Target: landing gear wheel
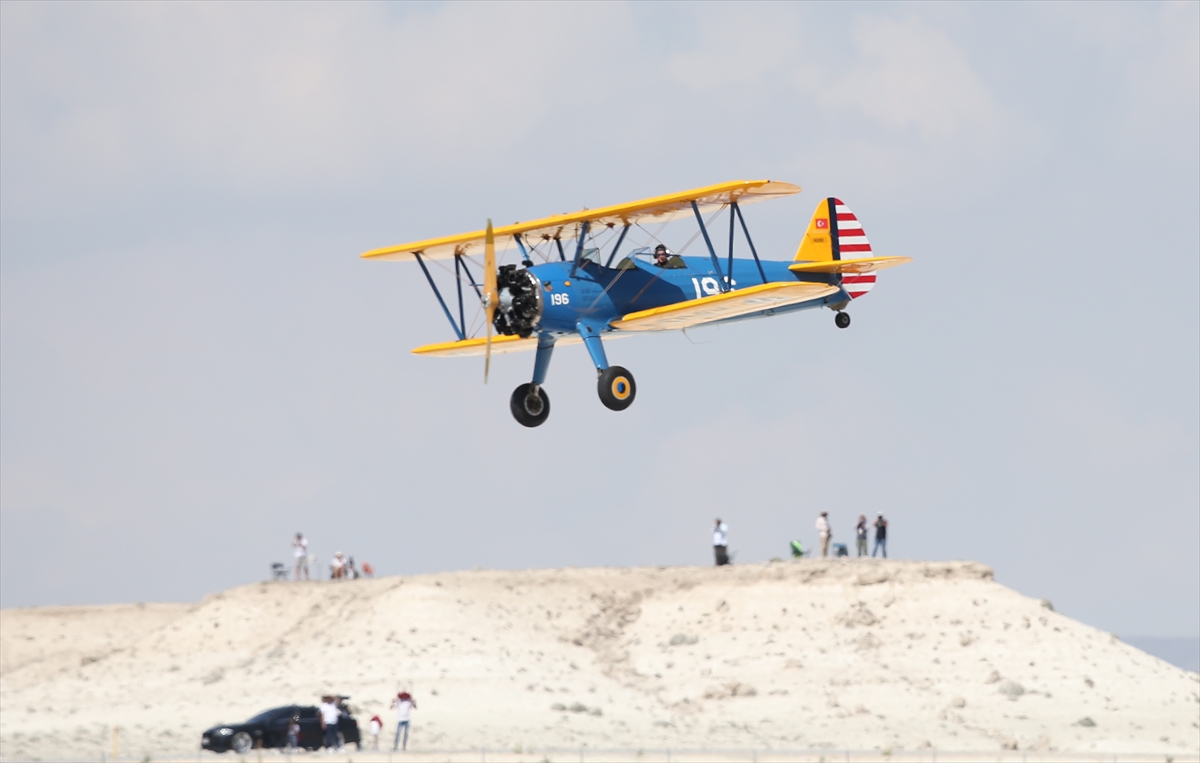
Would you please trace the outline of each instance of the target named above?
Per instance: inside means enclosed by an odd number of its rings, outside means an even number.
[[[845,329],[850,325],[851,321],[849,314],[839,311],[835,317],[835,324],[838,328]]]
[[[611,366],[600,373],[598,384],[598,393],[603,404],[608,408],[615,411],[620,411],[629,407],[635,399],[636,393],[636,384],[632,374],[625,368],[618,366]]]
[[[517,422],[526,427],[537,427],[547,420],[550,410],[550,400],[544,389],[539,386],[535,392],[533,383],[528,383],[518,386],[514,391],[510,400],[510,409]]]

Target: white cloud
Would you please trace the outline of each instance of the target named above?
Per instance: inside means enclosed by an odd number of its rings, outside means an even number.
[[[968,141],[993,144],[1009,125],[1010,119],[960,48],[941,31],[915,18],[900,20],[862,15],[856,18],[852,35],[859,60],[846,71],[808,71],[801,76],[800,86],[814,94],[825,106],[853,111],[890,130],[915,131],[927,144]]]
[[[618,91],[619,75],[587,65],[602,43],[586,35],[549,34],[530,40],[529,28],[601,28],[625,23],[622,7],[593,4],[570,6],[451,4],[392,20],[381,5],[300,5],[280,14],[276,6],[184,3],[164,5],[88,5],[65,12],[20,5],[4,14],[4,137],[20,183],[18,202],[44,203],[65,185],[81,182],[113,188],[127,182],[154,183],[180,176],[227,187],[232,180],[247,194],[313,182],[350,186],[385,167],[400,170],[482,155],[508,145],[555,115],[553,109],[590,92]]]

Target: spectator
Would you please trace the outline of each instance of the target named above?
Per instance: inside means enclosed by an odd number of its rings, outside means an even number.
[[[856,538],[857,556],[862,557],[867,555],[868,538],[868,532],[867,521],[864,515],[860,514],[856,528]]]
[[[374,570],[372,565],[368,562],[364,562],[362,565],[362,572],[365,577],[372,578],[374,575]]]
[[[344,579],[346,576],[346,564],[342,552],[337,551],[331,563],[331,579]]]
[[[887,558],[886,542],[887,538],[887,530],[888,522],[880,511],[874,524],[875,530],[875,544],[870,556],[875,557],[877,551],[882,551],[882,558]]]
[[[347,559],[347,565],[346,576],[350,579],[356,579],[360,577],[359,572],[355,564],[354,558],[352,556]]]
[[[297,532],[292,544],[295,563],[295,571],[294,580],[300,581],[302,571],[305,580],[309,579],[308,554],[308,543],[301,532]]]
[[[403,731],[403,750],[406,751],[408,737],[410,725],[411,711],[417,707],[415,701],[407,691],[401,691],[391,703],[391,707],[397,710],[398,723],[393,750],[401,749],[401,731]]]
[[[382,720],[377,714],[369,720],[369,730],[372,740],[372,749],[377,750],[379,749],[379,736],[382,729]]]
[[[727,525],[725,525],[718,516],[715,520],[713,531],[713,543],[716,566],[728,565],[729,561],[727,551]]]
[[[324,745],[328,753],[340,748],[339,728],[339,720],[341,712],[337,705],[335,697],[326,695],[322,697],[322,703],[319,707],[319,712],[321,719],[321,725],[324,732]]]
[[[827,557],[830,540],[832,536],[829,523],[827,518],[828,512],[822,511],[816,522],[816,528],[819,534],[820,548],[820,553],[821,557]]]

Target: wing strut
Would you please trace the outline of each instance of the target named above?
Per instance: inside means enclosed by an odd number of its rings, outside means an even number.
[[[582,227],[577,237],[577,244],[572,266],[569,277],[575,277],[576,271],[578,269],[585,246],[586,238],[590,225],[590,221],[586,221],[582,223]]]
[[[625,224],[613,250],[605,264],[606,268],[610,267],[619,250],[622,243],[632,224],[630,223]]]
[[[414,257],[420,265],[437,299],[460,341],[466,338],[463,330],[455,321],[448,307],[430,274],[425,263],[419,253],[414,253]]]
[[[710,257],[717,276],[718,287],[721,293],[728,291],[730,286],[727,280],[723,278],[719,261],[700,212],[698,206],[695,201],[691,201],[691,206],[710,254]]]
[[[749,246],[754,260],[764,284],[768,282],[763,269],[742,214],[739,206],[736,202],[732,204],[732,210],[737,216],[742,228],[744,235]]]
[[[465,321],[465,314],[462,289],[462,278],[461,271],[464,267],[462,263],[462,255],[458,254],[454,255],[455,267],[455,279],[457,294],[459,313],[459,323],[465,333],[466,326]]]
[[[513,234],[513,240],[517,245],[521,253],[523,261],[532,261],[526,248],[521,238],[520,234]]]

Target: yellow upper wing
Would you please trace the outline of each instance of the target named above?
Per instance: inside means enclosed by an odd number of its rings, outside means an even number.
[[[804,282],[774,282],[628,314],[610,324],[613,328],[625,331],[651,331],[681,329],[718,320],[726,319],[787,305],[818,299],[837,292],[839,287],[818,283]]]
[[[682,211],[689,211],[694,200],[702,212],[732,202],[743,204],[798,193],[802,190],[793,184],[767,180],[728,182],[628,203],[564,214],[512,225],[496,227],[494,231],[498,245],[511,245],[511,237],[519,234],[536,241],[572,237],[575,233],[568,228],[583,222],[610,227],[649,220],[663,221]],[[485,231],[478,231],[371,250],[363,254],[361,258],[387,260],[412,261],[417,252],[427,259],[448,259],[457,254],[468,254],[482,247]]]

